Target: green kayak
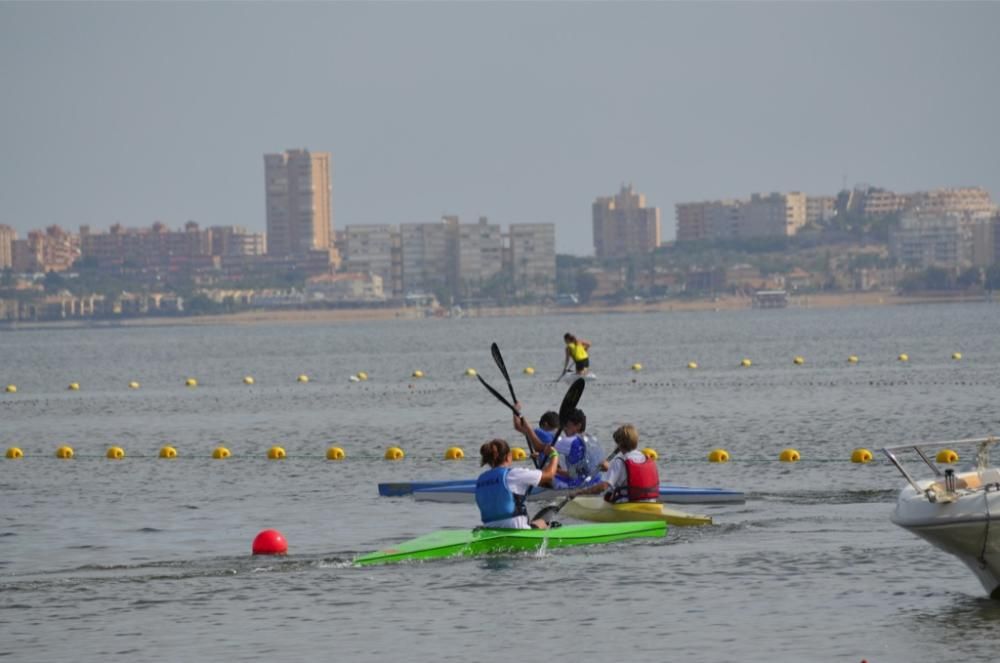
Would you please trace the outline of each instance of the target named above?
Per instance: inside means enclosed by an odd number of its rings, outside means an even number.
[[[544,546],[552,548],[603,543],[639,537],[660,537],[666,534],[666,522],[631,522],[573,525],[546,530],[483,529],[469,530],[441,530],[399,544],[395,546],[359,557],[355,561],[355,565],[367,565],[433,559],[459,555],[467,556],[525,551],[536,551]]]

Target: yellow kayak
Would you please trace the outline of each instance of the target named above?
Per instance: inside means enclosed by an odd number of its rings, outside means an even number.
[[[561,513],[582,520],[597,522],[663,521],[673,526],[692,526],[713,524],[710,516],[691,514],[671,508],[661,503],[647,502],[624,503],[614,504],[607,502],[600,496],[580,496],[571,500],[562,508]]]

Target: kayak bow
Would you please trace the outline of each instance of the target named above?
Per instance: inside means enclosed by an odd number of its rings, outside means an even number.
[[[713,520],[710,516],[690,514],[656,502],[640,502],[612,504],[597,496],[580,496],[571,500],[561,509],[561,513],[581,520],[596,522],[626,522],[659,520],[674,526],[711,525]]]

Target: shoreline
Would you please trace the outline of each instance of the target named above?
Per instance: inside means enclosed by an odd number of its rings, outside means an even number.
[[[104,328],[170,326],[284,324],[320,324],[390,320],[417,320],[445,316],[428,316],[422,308],[390,308],[261,310],[199,316],[143,317],[112,319],[77,319],[42,321],[17,321],[0,323],[0,331],[47,329]],[[526,317],[538,315],[581,315],[610,313],[631,314],[644,313],[747,310],[752,309],[750,297],[726,295],[708,299],[638,302],[616,305],[539,306],[485,307],[465,310],[461,317]],[[984,294],[928,294],[904,295],[882,292],[857,292],[853,293],[816,293],[789,297],[788,309],[827,309],[949,303],[990,302]]]

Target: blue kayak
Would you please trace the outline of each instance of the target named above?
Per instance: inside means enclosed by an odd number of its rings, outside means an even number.
[[[412,495],[416,500],[442,502],[474,502],[475,479],[457,480],[410,482],[379,483],[378,487],[380,496],[397,496]],[[744,493],[720,488],[703,488],[661,484],[659,501],[664,503],[687,504],[743,503],[746,499]],[[529,500],[550,500],[557,499],[568,494],[568,490],[556,490],[537,487],[529,496]]]

